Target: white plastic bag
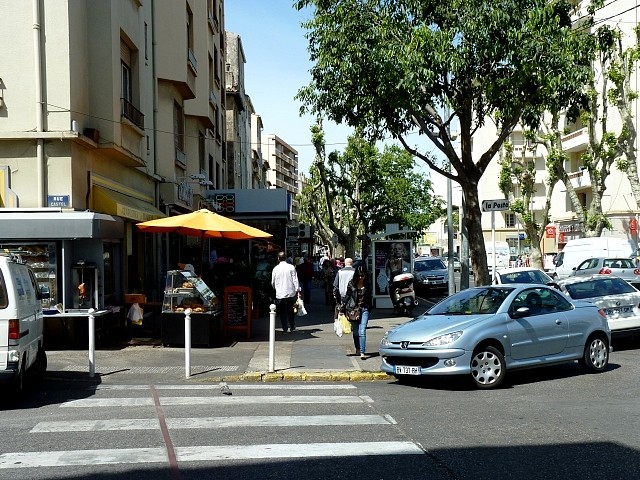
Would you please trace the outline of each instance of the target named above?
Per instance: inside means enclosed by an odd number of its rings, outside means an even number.
[[[340,319],[338,318],[337,317],[334,321],[334,331],[338,337],[341,337],[343,335],[342,324]]]
[[[132,324],[138,325],[142,325],[143,315],[144,317],[143,310],[138,303],[134,303],[130,308],[127,317]]]
[[[303,316],[307,314],[304,304],[303,300],[300,296],[297,301],[298,306],[297,311],[297,316]]]

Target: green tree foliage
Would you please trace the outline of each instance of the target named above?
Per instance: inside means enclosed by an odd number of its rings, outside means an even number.
[[[359,127],[368,138],[380,138],[389,134],[401,142],[405,149],[428,164],[432,170],[459,183],[463,191],[466,210],[463,218],[469,236],[471,259],[478,284],[487,284],[489,280],[477,186],[488,165],[519,120],[526,125],[536,125],[545,110],[557,111],[567,107],[573,113],[586,104],[580,90],[589,77],[593,43],[587,29],[572,29],[569,1],[529,0],[298,0],[293,4],[298,8],[313,7],[313,17],[307,22],[312,82],[297,93],[305,111],[311,111],[337,122]],[[417,133],[428,138],[452,165],[451,172],[410,142],[408,133]],[[497,121],[499,135],[487,142],[484,151],[478,152],[478,140],[472,152],[472,137],[489,116]],[[460,155],[453,147],[449,133],[453,121],[459,127]]]
[[[323,136],[320,124],[312,127],[313,142],[316,148],[315,160],[310,169],[310,178],[298,198],[300,206],[301,218],[318,226],[317,230],[326,244],[331,244],[331,238],[335,235],[344,246],[347,255],[353,255],[357,238],[370,233],[381,233],[387,223],[397,223],[408,229],[420,232],[427,229],[443,213],[442,200],[433,196],[430,180],[425,175],[414,172],[415,161],[409,153],[397,146],[385,146],[382,151],[357,133],[350,137],[343,153],[335,151],[326,156]]]

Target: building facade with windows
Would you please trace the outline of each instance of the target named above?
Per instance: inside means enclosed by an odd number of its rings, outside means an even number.
[[[90,265],[98,270],[98,307],[121,304],[124,292],[138,291],[157,296],[163,285],[159,285],[163,270],[180,259],[171,257],[174,248],[151,235],[138,233],[135,223],[200,208],[206,188],[223,184],[226,176],[224,119],[225,103],[223,67],[225,55],[223,0],[155,2],[135,0],[115,0],[107,2],[81,2],[61,0],[54,2],[5,2],[4,18],[11,18],[0,31],[0,43],[21,47],[0,49],[0,229],[0,244],[12,249],[38,253],[38,264],[44,265],[54,302],[72,306],[76,287],[72,274],[77,264]]]
[[[298,152],[296,150],[275,134],[262,135],[262,151],[269,164],[270,168],[267,173],[267,180],[270,184],[271,188],[282,188],[288,191],[294,199],[292,206],[292,219],[297,220],[299,211],[298,202],[295,197],[300,190],[299,184],[300,180],[298,169]]]
[[[601,235],[625,238],[638,245],[638,224],[639,206],[632,194],[629,179],[614,164],[608,175],[602,202],[602,210],[613,227]],[[582,157],[589,148],[589,130],[580,119],[573,123],[563,116],[560,125],[563,134],[561,138],[563,149],[569,155],[565,165],[571,184],[584,208],[588,209],[593,199],[592,183]],[[554,187],[551,198],[550,223],[541,245],[542,253],[549,255],[561,251],[568,240],[585,236],[584,226],[579,222],[565,184],[560,181]],[[535,219],[541,217],[548,190],[545,160],[547,152],[543,147],[532,148],[526,145],[521,127],[517,127],[509,139],[513,147],[513,157],[535,164],[536,193],[532,198],[530,207]],[[625,9],[612,2],[595,12],[597,26],[604,24],[622,29],[622,46],[627,49],[635,44],[636,38],[633,28],[637,25],[639,12],[635,9]],[[527,252],[528,239],[524,238],[517,218],[510,212],[496,212],[496,239],[508,241],[513,252]],[[496,155],[483,177],[483,181],[479,186],[480,199],[505,198],[496,185],[500,169]],[[484,152],[495,136],[495,130],[489,121],[474,137],[473,149],[477,156]],[[608,130],[618,134],[622,127],[621,118],[615,105],[610,105],[606,114]],[[577,22],[586,15],[589,2],[576,2],[573,20]],[[638,102],[635,98],[630,104],[636,129],[640,112]],[[483,214],[483,225],[486,239],[490,238],[490,214]],[[634,71],[630,83],[632,87],[637,84],[638,75]],[[603,132],[599,130],[595,133],[599,142]],[[634,150],[638,150],[638,138],[636,137]],[[596,64],[596,75],[601,72]]]

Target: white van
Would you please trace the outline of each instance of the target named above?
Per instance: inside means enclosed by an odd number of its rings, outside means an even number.
[[[43,315],[41,301],[41,295],[35,275],[31,269],[16,257],[0,254],[0,382],[9,383],[16,397],[20,396],[24,389],[25,376],[28,372],[39,378],[45,374],[47,361],[43,340]],[[12,398],[0,398],[11,403]]]
[[[614,237],[589,237],[569,240],[563,249],[556,258],[555,263],[555,268],[547,273],[555,279],[562,279],[568,277],[572,272],[583,260],[596,257],[621,257],[628,258],[634,255],[636,250],[634,245],[630,241],[626,239]]]
[[[508,243],[505,241],[495,241],[495,249],[496,255],[495,260],[496,264],[496,268],[505,268],[509,267],[510,253],[510,249]],[[485,246],[487,257],[487,264],[490,271],[492,271],[493,265],[493,242],[490,240],[485,241]]]

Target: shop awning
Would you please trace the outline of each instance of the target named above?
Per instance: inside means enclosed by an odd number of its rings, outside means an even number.
[[[94,186],[92,190],[93,194],[93,209],[110,215],[114,215],[133,220],[138,222],[142,222],[166,217],[166,215],[152,205],[139,199],[128,196],[121,193],[98,186]]]
[[[121,239],[124,235],[124,222],[109,215],[86,211],[37,211],[26,209],[14,209],[8,210],[0,209],[0,236],[3,241],[10,240],[59,240],[83,238],[108,239]]]

